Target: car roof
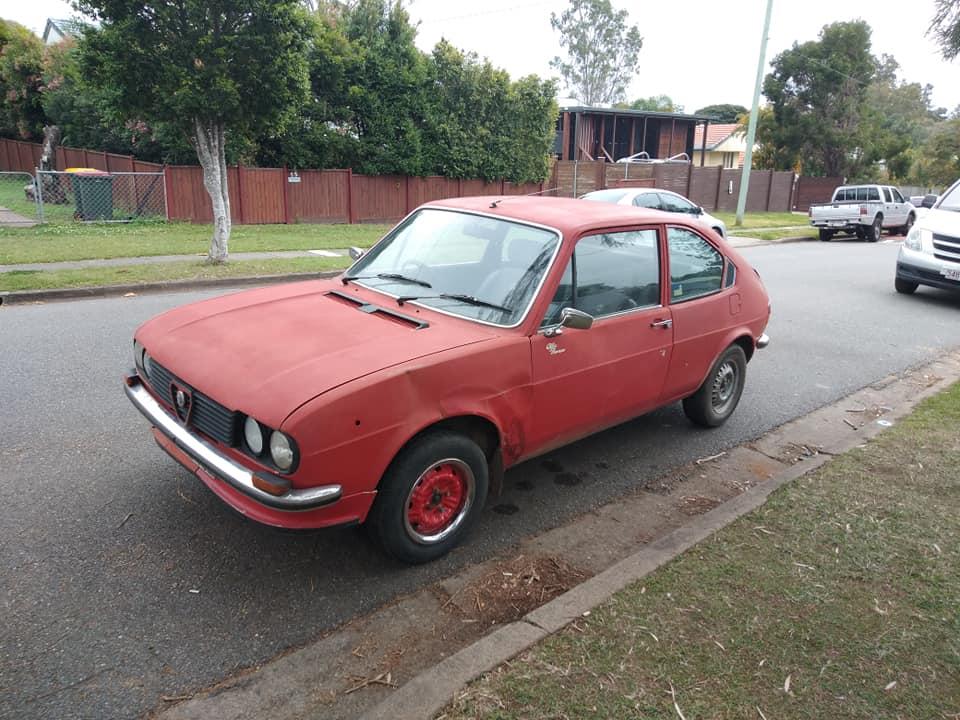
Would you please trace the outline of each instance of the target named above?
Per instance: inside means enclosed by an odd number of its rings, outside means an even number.
[[[593,202],[570,198],[515,196],[483,196],[443,200],[427,203],[422,207],[439,207],[463,210],[553,227],[565,234],[576,234],[597,228],[645,223],[658,224],[663,222],[665,215],[660,211],[610,203]],[[671,223],[683,224],[682,218],[672,217]],[[497,206],[490,207],[495,201]]]

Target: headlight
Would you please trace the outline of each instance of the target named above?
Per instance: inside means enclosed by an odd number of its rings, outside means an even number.
[[[253,454],[259,456],[263,451],[264,444],[263,439],[263,433],[260,424],[252,417],[248,416],[245,421],[244,426],[244,436],[247,446]]]
[[[929,234],[929,231],[921,229],[922,228],[913,227],[908,234],[904,244],[910,250],[921,252],[923,251],[923,245],[924,235]]]
[[[295,458],[292,442],[286,435],[279,431],[275,431],[271,434],[270,441],[270,451],[273,462],[280,469],[285,471],[291,468]]]
[[[152,363],[152,359],[148,352],[145,349],[142,356],[143,358],[143,365],[144,371],[148,379],[152,380],[153,372]]]
[[[138,341],[134,340],[134,360],[136,368],[141,372],[145,372],[144,367],[144,362],[145,348]]]

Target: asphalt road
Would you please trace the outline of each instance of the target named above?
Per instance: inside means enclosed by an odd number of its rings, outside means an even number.
[[[154,445],[145,422],[123,395],[119,377],[130,364],[130,337],[137,324],[162,310],[212,293],[173,294],[0,308],[0,575],[0,718],[129,718],[163,704],[162,698],[183,695],[317,637],[335,625],[512,545],[517,539],[558,524],[646,483],[676,465],[726,449],[872,382],[960,345],[960,297],[924,288],[914,297],[897,296],[892,289],[896,244],[808,243],[750,248],[745,253],[762,274],[773,300],[772,343],[749,366],[747,387],[736,415],[721,430],[693,429],[675,405],[520,466],[508,473],[506,494],[489,505],[469,545],[428,567],[408,568],[389,562],[355,529],[300,535],[282,534],[238,518]]]

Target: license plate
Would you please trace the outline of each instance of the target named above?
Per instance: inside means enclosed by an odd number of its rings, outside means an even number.
[[[846,225],[846,221],[830,221],[828,225],[836,227],[841,227]]]
[[[948,280],[960,281],[960,269],[947,269],[945,268],[941,270],[941,274]]]

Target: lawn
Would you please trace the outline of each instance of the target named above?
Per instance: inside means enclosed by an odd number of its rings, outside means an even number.
[[[904,718],[957,719],[960,715],[960,486],[956,474],[960,463],[960,384],[920,405],[914,414],[881,436],[772,494],[767,503],[615,596],[603,606],[470,686],[445,713],[444,718],[640,718],[662,720],[705,718],[769,720],[779,719]]]
[[[743,229],[782,227],[797,227],[809,225],[809,216],[805,213],[779,212],[756,212],[752,213],[745,213],[744,218]],[[716,211],[710,214],[723,220],[727,225],[732,234],[741,234],[735,228],[736,213]]]
[[[127,223],[86,223],[50,224],[27,228],[0,228],[0,265],[92,259],[183,254],[204,255],[209,247],[212,226],[177,222],[142,221]],[[390,227],[383,225],[355,225],[294,224],[290,225],[238,225],[233,227],[229,248],[234,252],[284,250],[302,250],[344,248],[350,246],[369,247],[382,237]]]
[[[211,265],[201,261],[147,264],[129,266],[51,271],[16,271],[0,273],[0,291],[15,291],[133,284],[174,280],[198,280],[247,276],[312,272],[345,268],[352,262],[349,258],[302,257],[230,262],[222,265]]]

